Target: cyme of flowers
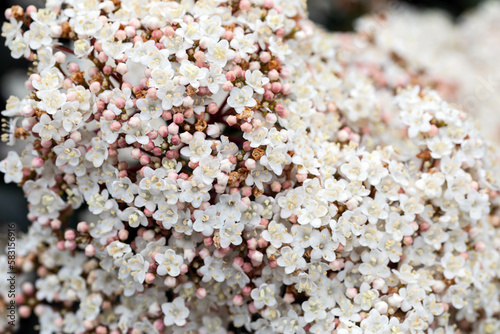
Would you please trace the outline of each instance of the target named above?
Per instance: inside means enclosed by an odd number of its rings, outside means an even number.
[[[286,0],[240,1],[48,0],[44,9],[13,7],[7,10],[2,32],[14,58],[24,57],[36,63],[37,70],[26,83],[30,95],[10,98],[4,116],[10,120],[6,141],[24,140],[25,146],[20,154],[12,150],[0,165],[6,181],[21,185],[29,202],[30,231],[19,242],[17,268],[23,283],[18,302],[21,317],[37,314],[41,333],[233,333],[238,329],[253,333],[433,333],[500,332],[499,266],[500,220],[496,215],[500,188],[498,155],[462,111],[442,100],[435,91],[412,87],[399,90],[354,61],[340,57],[346,36],[325,33],[308,20],[303,2]],[[76,209],[88,211],[87,218],[71,230],[67,221]],[[6,272],[6,257],[1,257],[0,265]]]

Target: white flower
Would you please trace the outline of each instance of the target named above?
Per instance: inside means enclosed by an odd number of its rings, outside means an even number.
[[[197,131],[193,136],[190,142],[188,147],[183,147],[180,152],[183,155],[189,158],[193,162],[199,162],[203,158],[209,156],[212,151],[212,140],[205,140],[206,136],[205,133]]]
[[[62,144],[56,146],[52,149],[57,155],[56,166],[61,166],[67,164],[73,166],[77,166],[80,161],[81,151],[77,148],[75,148],[75,143],[72,139],[68,139]]]
[[[258,288],[254,288],[251,292],[251,296],[254,301],[254,305],[256,309],[260,309],[264,307],[264,306],[273,307],[277,302],[275,297],[275,293],[276,287],[274,284],[267,284],[263,283]]]
[[[168,248],[163,255],[160,253],[155,255],[155,260],[158,264],[157,271],[158,275],[162,276],[167,275],[175,277],[180,274],[180,267],[183,263],[183,259],[182,256],[176,254],[174,250]]]
[[[223,225],[219,232],[220,240],[220,246],[223,248],[229,247],[231,244],[235,245],[239,245],[242,243],[242,239],[241,235],[244,228],[244,224],[227,220]]]
[[[7,157],[0,162],[0,172],[4,173],[4,179],[5,183],[15,182],[16,183],[21,183],[23,176],[23,165],[18,155],[15,151],[9,151]]]
[[[285,273],[289,274],[293,273],[297,269],[302,269],[306,266],[306,262],[303,257],[304,249],[300,247],[293,249],[288,246],[284,246],[286,247],[281,248],[281,256],[277,260],[278,265],[285,268]]]
[[[229,48],[229,42],[226,40],[222,40],[218,42],[210,44],[208,47],[207,60],[220,66],[220,67],[224,67],[228,61],[233,59],[235,55],[235,52]]]
[[[38,22],[34,22],[30,24],[29,29],[25,34],[26,41],[29,41],[29,45],[31,49],[36,50],[43,46],[47,46],[52,44],[52,39],[46,26]]]
[[[365,181],[368,177],[368,168],[370,167],[368,163],[360,160],[357,156],[351,156],[347,163],[342,164],[340,170],[349,180],[354,181]]]
[[[181,85],[185,85],[189,84],[195,88],[200,88],[200,82],[207,77],[208,73],[208,69],[204,68],[200,68],[191,62],[187,60],[183,60],[179,69],[179,72],[182,76],[179,81]]]
[[[221,217],[217,215],[217,211],[216,206],[213,205],[209,207],[205,211],[199,210],[194,210],[193,215],[195,220],[193,225],[193,229],[197,232],[201,232],[204,236],[208,236],[212,235],[215,228],[219,229],[222,227],[223,221]]]
[[[61,132],[64,132],[64,128],[63,130],[61,124],[60,114],[54,115],[55,119],[52,119],[48,114],[44,114],[40,117],[40,121],[33,127],[33,132],[38,133],[40,137],[44,140],[49,141],[52,139],[57,140],[61,140]],[[59,115],[59,117],[56,116]]]
[[[92,140],[92,144],[91,149],[87,151],[85,155],[85,159],[93,163],[94,167],[100,167],[107,158],[108,156],[108,151],[107,144],[99,139],[98,137],[94,137]]]
[[[177,297],[170,303],[166,303],[162,304],[161,308],[164,315],[164,323],[166,326],[170,326],[174,324],[177,326],[184,326],[186,323],[186,319],[189,315],[190,311],[185,305],[185,300],[181,297]]]
[[[134,207],[127,207],[126,209],[121,212],[119,216],[121,220],[126,221],[128,222],[130,227],[137,228],[139,225],[146,226],[148,225],[148,221],[147,218],[142,211]]]
[[[107,253],[115,259],[118,259],[131,252],[131,247],[127,244],[123,243],[119,241],[113,241],[113,242],[109,244],[106,248]]]
[[[244,86],[242,89],[235,87],[231,90],[230,95],[227,101],[228,105],[234,108],[237,113],[242,113],[246,106],[250,108],[255,107],[257,103],[253,97],[253,89],[249,86]]]
[[[262,232],[262,238],[267,241],[268,241],[276,248],[280,248],[283,243],[289,244],[293,241],[293,237],[287,232],[287,228],[282,224],[275,221],[271,221],[268,225],[267,229]]]
[[[78,39],[74,44],[74,50],[76,57],[81,58],[85,57],[90,54],[91,51],[92,53],[93,47],[88,40],[82,39]]]

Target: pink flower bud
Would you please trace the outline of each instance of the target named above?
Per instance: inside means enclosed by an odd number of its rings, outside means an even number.
[[[232,82],[228,81],[227,81],[223,83],[222,88],[223,90],[227,92],[231,91],[234,86],[233,86]]]
[[[229,126],[233,126],[233,125],[237,124],[237,120],[236,116],[232,115],[231,115],[227,117],[226,122]]]
[[[196,296],[198,299],[202,299],[206,297],[207,293],[206,289],[202,287],[199,287],[196,291]]]
[[[87,223],[85,222],[79,222],[77,225],[77,231],[81,233],[86,233],[88,231],[89,227]]]
[[[66,232],[65,230],[64,237],[65,239],[71,241],[75,239],[76,235],[74,231],[72,230],[67,230]]]

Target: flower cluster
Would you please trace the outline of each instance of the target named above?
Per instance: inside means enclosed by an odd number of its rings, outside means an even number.
[[[341,60],[343,36],[325,33],[309,21],[301,1],[277,0],[252,1],[48,0],[45,9],[13,7],[7,10],[3,32],[13,57],[33,60],[38,68],[25,84],[31,93],[23,99],[12,97],[3,115],[10,118],[6,141],[24,140],[24,150],[19,154],[13,151],[0,163],[6,181],[21,185],[29,203],[30,230],[19,243],[16,267],[24,282],[17,300],[21,317],[37,314],[41,334],[62,333],[286,333],[388,334],[403,333],[495,333],[500,331],[500,232],[497,211],[500,200],[500,162],[494,150],[464,113],[432,91],[415,86],[395,91],[379,88],[359,65]],[[0,310],[8,300],[3,288]],[[71,225],[76,215],[84,221]]]

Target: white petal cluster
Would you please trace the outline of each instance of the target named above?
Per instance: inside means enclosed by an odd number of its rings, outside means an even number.
[[[25,83],[30,92],[24,99],[10,98],[4,116],[10,118],[7,140],[23,139],[22,153],[10,152],[0,165],[5,181],[20,184],[29,203],[30,231],[21,239],[16,269],[24,282],[20,308],[23,314],[33,311],[39,320],[41,333],[235,333],[392,333],[495,333],[500,331],[499,234],[500,156],[460,108],[443,100],[436,91],[427,89],[424,73],[410,85],[390,80],[394,68],[409,76],[395,59],[385,59],[391,66],[359,62],[360,54],[344,60],[352,51],[344,43],[356,37],[325,33],[309,21],[301,1],[148,1],[48,0],[46,9],[11,7],[1,33],[14,58],[38,59],[39,68]],[[376,49],[384,33],[374,33],[369,50]],[[10,302],[2,279],[0,307]],[[1,256],[0,268],[7,268],[7,256]],[[71,40],[69,49],[60,42]]]

